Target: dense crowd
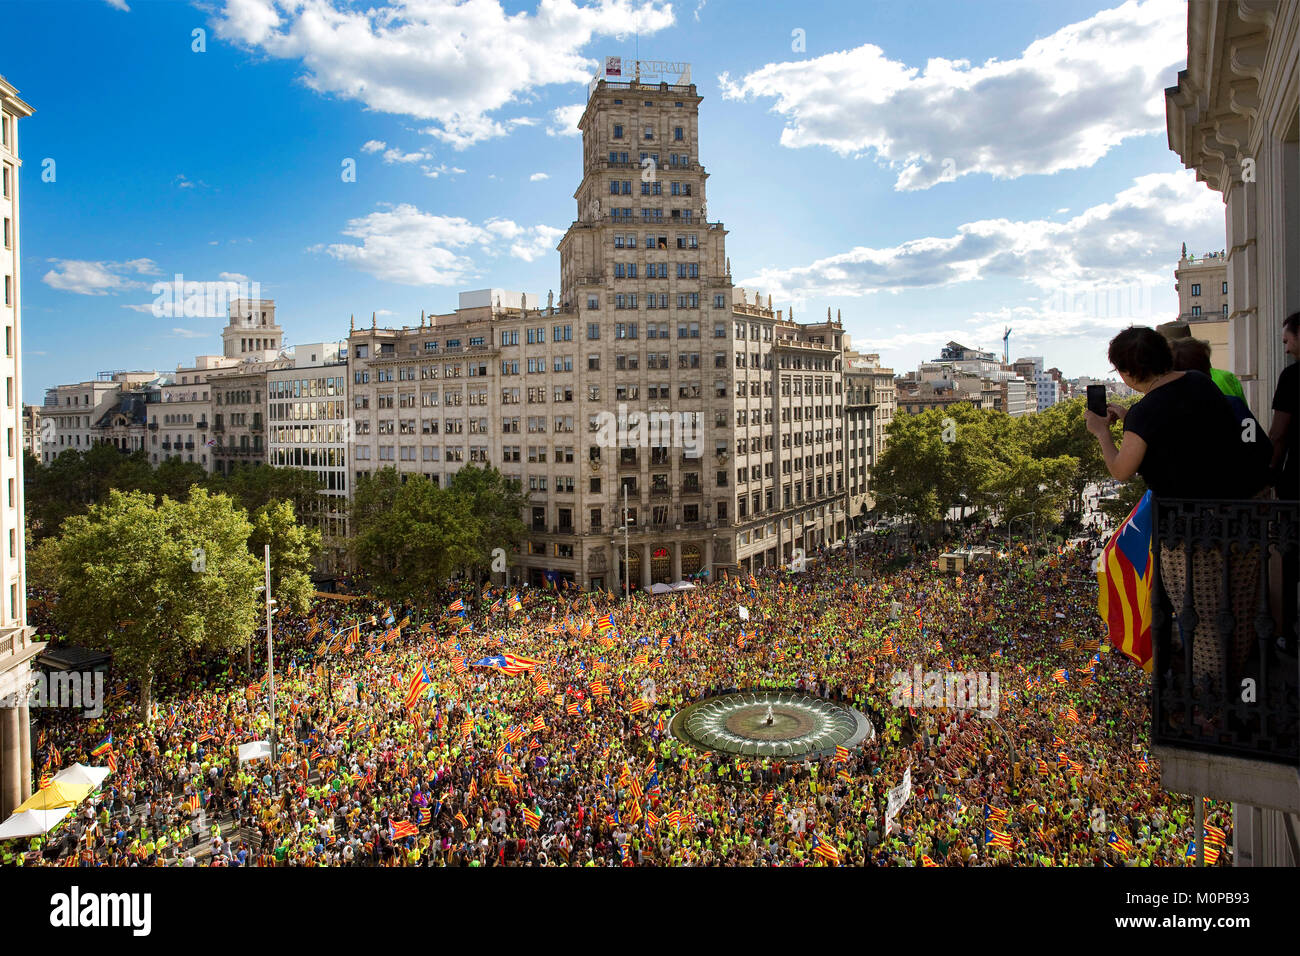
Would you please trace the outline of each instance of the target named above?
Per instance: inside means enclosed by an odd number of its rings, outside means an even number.
[[[46,838],[5,844],[5,862],[32,865],[488,866],[493,865],[1184,865],[1194,833],[1191,799],[1161,790],[1157,763],[1147,754],[1148,677],[1105,641],[1087,549],[1057,549],[1035,560],[1020,546],[955,576],[940,570],[935,549],[902,562],[878,547],[826,556],[803,574],[780,570],[703,584],[693,591],[631,600],[562,589],[464,587],[441,608],[391,608],[377,601],[317,599],[308,615],[276,622],[277,761],[238,762],[238,746],[268,736],[267,685],[255,662],[223,661],[160,692],[156,720],[142,723],[133,688],[119,685],[102,719],[35,709],[38,771],[45,777],[77,761],[115,767],[102,789]],[[786,763],[697,752],[670,734],[671,716],[695,699],[736,687],[802,688],[856,707],[875,725],[875,739],[848,754]],[[997,716],[891,700],[892,672],[918,665],[925,671],[998,673]],[[1228,805],[1207,804],[1208,858],[1227,862],[1231,831]],[[886,832],[886,796],[910,768],[911,794]],[[108,755],[91,755],[112,734]]]

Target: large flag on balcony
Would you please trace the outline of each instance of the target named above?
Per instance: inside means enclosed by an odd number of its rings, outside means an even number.
[[[1108,638],[1113,645],[1149,673],[1152,665],[1151,614],[1151,581],[1154,564],[1152,553],[1152,514],[1151,495],[1149,490],[1120,525],[1100,555],[1096,569],[1099,581],[1098,611],[1108,627]]]

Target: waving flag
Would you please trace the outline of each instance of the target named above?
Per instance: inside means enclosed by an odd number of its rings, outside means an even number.
[[[106,738],[95,748],[91,751],[92,755],[98,757],[111,752],[112,748],[112,733],[110,732]]]
[[[409,821],[399,821],[395,823],[390,823],[390,828],[391,836],[394,841],[404,839],[418,835],[418,829],[416,825]]]
[[[462,599],[458,597],[455,601],[450,604],[447,608],[448,614],[463,614],[465,607]]]
[[[1012,850],[1014,846],[1013,838],[1007,834],[1002,832],[990,829],[986,827],[985,843],[990,846],[994,846],[1008,850]]]
[[[525,806],[523,809],[523,816],[525,824],[530,828],[534,830],[538,830],[540,826],[541,818],[538,814]]]
[[[812,852],[818,857],[833,865],[839,866],[840,859],[838,851],[834,845],[820,840],[814,832],[812,840]]]
[[[405,697],[405,704],[408,709],[413,708],[423,694],[427,685],[431,685],[431,680],[427,672],[426,666],[422,665],[421,669],[412,678]]]
[[[1153,512],[1149,490],[1121,524],[1103,550],[1096,567],[1099,582],[1098,611],[1107,625],[1109,642],[1150,673],[1152,664],[1151,619],[1151,580],[1154,564],[1152,553]]]

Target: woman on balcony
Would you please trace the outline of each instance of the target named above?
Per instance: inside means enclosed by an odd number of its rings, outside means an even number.
[[[1140,473],[1156,499],[1247,499],[1263,490],[1268,478],[1246,445],[1244,433],[1224,395],[1210,377],[1197,371],[1174,371],[1172,350],[1167,340],[1152,328],[1131,327],[1118,334],[1109,344],[1108,358],[1125,383],[1143,397],[1127,409],[1111,403],[1105,417],[1086,411],[1086,427],[1097,439],[1109,473],[1123,482]],[[1194,552],[1192,586],[1196,623],[1193,639],[1193,669],[1198,681],[1220,682],[1224,673],[1226,649],[1218,633],[1219,592],[1223,571],[1221,551],[1198,547]],[[1232,636],[1231,669],[1236,672],[1244,663],[1254,635],[1249,619],[1257,593],[1259,564],[1257,551],[1229,561],[1235,631]],[[1160,575],[1176,612],[1184,605],[1187,577],[1185,548],[1160,545]],[[1114,421],[1123,422],[1124,442],[1118,449],[1109,428]]]

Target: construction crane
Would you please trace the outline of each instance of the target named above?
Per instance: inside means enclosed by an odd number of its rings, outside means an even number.
[[[1004,365],[1009,364],[1009,337],[1012,331],[1012,327],[1006,327],[1004,333],[1003,339],[1004,349]]]

